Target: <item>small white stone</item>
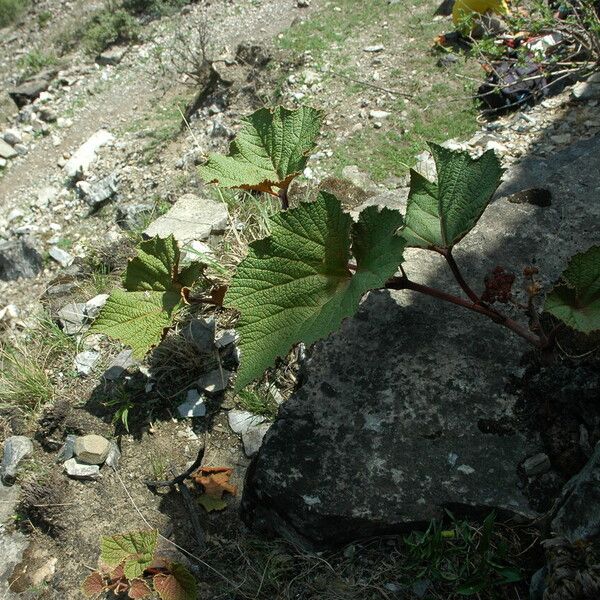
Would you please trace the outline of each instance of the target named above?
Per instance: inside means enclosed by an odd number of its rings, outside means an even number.
[[[56,246],[52,246],[49,250],[49,254],[51,258],[52,258],[62,266],[66,268],[71,265],[74,261],[74,257],[67,252]]]
[[[373,45],[367,46],[363,48],[363,51],[369,53],[375,53],[383,51],[385,49],[384,45],[380,44],[376,45]]]
[[[74,457],[65,462],[63,466],[67,474],[71,477],[77,479],[98,479],[100,473],[100,469],[98,465],[85,464],[78,462]]]

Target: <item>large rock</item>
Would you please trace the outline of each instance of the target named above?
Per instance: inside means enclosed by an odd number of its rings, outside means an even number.
[[[520,358],[529,347],[521,338],[475,314],[415,293],[379,291],[366,296],[356,317],[345,321],[340,331],[315,345],[303,369],[302,386],[281,410],[247,476],[242,505],[243,518],[253,527],[324,543],[335,543],[358,537],[403,530],[443,516],[445,507],[465,514],[497,512],[528,517],[536,515],[523,492],[518,466],[540,451],[540,442],[522,429],[514,411],[516,398],[505,390],[507,380],[518,371]],[[528,161],[533,172],[519,169],[507,174],[507,182],[474,231],[457,247],[456,258],[476,290],[482,290],[484,274],[501,264],[518,274],[527,265],[535,264],[545,285],[555,281],[570,256],[598,241],[600,234],[600,203],[591,200],[598,197],[600,183],[597,171],[588,167],[600,159],[600,136],[539,163]],[[405,267],[412,280],[460,294],[439,255],[410,249]],[[552,189],[552,205],[545,207],[511,202],[501,196],[533,185]],[[398,207],[406,203],[401,194]]]
[[[42,270],[43,264],[43,258],[31,240],[25,239],[17,239],[3,242],[0,242],[0,280],[9,281],[16,280],[22,278],[30,278],[34,277]]]
[[[228,213],[226,205],[206,198],[202,198],[192,194],[185,194],[173,205],[169,211],[157,219],[144,231],[144,235],[148,237],[158,236],[164,238],[172,234],[182,244],[196,240],[202,241],[208,239],[210,235],[223,232],[228,224]]]
[[[23,83],[9,92],[10,97],[11,97],[19,109],[34,100],[49,87],[50,80],[42,77],[37,77]]]

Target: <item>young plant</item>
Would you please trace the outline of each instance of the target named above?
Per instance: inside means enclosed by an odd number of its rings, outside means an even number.
[[[493,150],[474,160],[468,154],[429,144],[437,169],[437,182],[432,182],[413,170],[406,214],[386,208],[366,207],[355,223],[334,195],[321,191],[315,201],[271,216],[268,237],[251,243],[247,257],[239,263],[223,303],[241,314],[237,327],[240,337],[241,362],[236,382],[238,392],[301,341],[308,345],[336,330],[344,319],[353,315],[366,291],[379,288],[412,290],[464,307],[506,327],[541,350],[551,350],[559,324],[547,333],[541,326],[536,302],[541,290],[534,278],[535,269],[526,270],[529,300],[522,308],[532,328],[507,316],[496,305],[512,301],[513,276],[499,267],[488,276],[484,293],[479,295],[470,287],[453,256],[453,248],[473,229],[496,191],[503,171]],[[279,197],[285,210],[289,184],[305,167],[308,153],[314,146],[322,114],[306,107],[294,111],[261,109],[246,119],[243,129],[231,146],[229,156],[212,156],[200,172],[206,182],[216,182],[225,187],[263,191]],[[563,323],[586,334],[600,329],[600,246],[595,246],[573,258],[557,287],[548,294],[544,309]],[[151,307],[152,336],[142,327],[145,297],[134,291],[125,303],[123,292],[115,292],[98,319],[94,330],[118,336],[141,354],[160,339],[159,328],[169,326],[173,317],[173,302],[167,302],[167,316],[159,316],[165,286],[174,286],[170,274]],[[436,253],[443,257],[464,294],[459,296],[409,280],[403,267],[406,246]],[[150,241],[144,243],[145,260],[163,261],[154,251]],[[171,252],[177,251],[174,241],[170,241]],[[161,270],[176,273],[171,267]]]
[[[157,594],[163,600],[197,600],[197,586],[194,578],[183,564],[170,561],[156,554],[158,530],[149,531],[139,531],[102,538],[99,569],[91,573],[83,583],[82,590],[88,598],[98,598],[101,594],[109,592],[118,597],[127,597],[133,599],[151,598]]]

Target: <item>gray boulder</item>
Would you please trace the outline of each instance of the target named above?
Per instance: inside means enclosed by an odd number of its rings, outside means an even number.
[[[33,278],[42,270],[43,264],[43,259],[31,239],[24,238],[0,242],[0,280],[11,281],[23,278]]]
[[[155,236],[162,238],[172,235],[182,244],[195,240],[207,240],[211,234],[222,233],[226,228],[228,221],[227,205],[206,198],[202,198],[193,194],[185,194],[173,205],[169,211],[154,221],[144,232],[144,236],[151,238]]]
[[[338,543],[352,538],[405,530],[443,516],[445,508],[474,517],[492,511],[527,519],[536,515],[523,492],[518,466],[540,450],[521,425],[514,409],[517,398],[505,390],[507,380],[519,372],[519,360],[528,347],[525,342],[508,331],[469,311],[409,292],[376,291],[365,297],[356,317],[346,320],[339,331],[314,346],[305,364],[299,389],[281,408],[277,420],[266,435],[261,449],[248,471],[242,504],[243,519],[254,528],[308,539],[317,543]],[[527,161],[530,171],[518,166],[509,173],[498,195],[475,228],[456,249],[455,256],[475,290],[482,291],[484,275],[500,264],[519,274],[525,266],[535,264],[545,285],[553,284],[572,255],[600,239],[600,203],[591,201],[600,191],[598,172],[588,166],[600,160],[600,136],[572,147],[547,160]],[[412,280],[454,293],[461,293],[439,256],[409,249],[405,267]],[[509,203],[506,196],[527,187],[550,188],[553,196],[551,206]],[[402,209],[406,201],[401,194],[396,205]]]

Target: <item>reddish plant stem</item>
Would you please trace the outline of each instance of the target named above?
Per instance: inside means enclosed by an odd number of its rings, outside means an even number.
[[[415,291],[457,305],[485,316],[497,323],[509,329],[535,346],[539,348],[544,348],[548,341],[539,337],[528,329],[517,322],[488,307],[430,287],[411,281],[405,277],[395,277],[388,280],[384,286],[388,289],[392,289],[401,290],[405,289]]]
[[[438,251],[446,260],[457,282],[465,293],[474,304],[481,304],[481,299],[472,289],[467,283],[462,274],[454,258],[451,253],[451,250],[442,249]]]

